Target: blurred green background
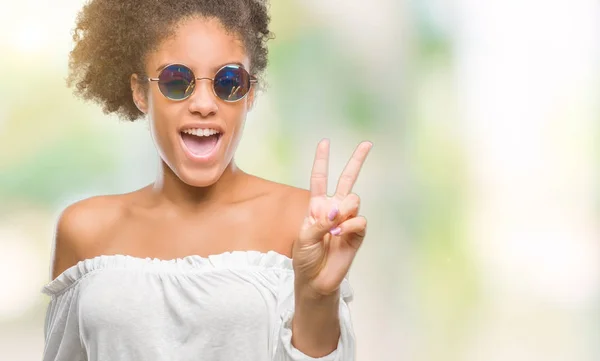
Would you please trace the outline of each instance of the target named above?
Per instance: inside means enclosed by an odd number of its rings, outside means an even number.
[[[358,344],[358,360],[471,361],[600,360],[600,147],[600,5],[594,0],[551,1],[327,0],[271,0],[272,28],[277,37],[271,43],[266,87],[249,117],[237,157],[241,168],[260,176],[306,188],[315,147],[322,137],[331,138],[331,174],[338,175],[356,144],[365,138],[375,143],[355,190],[363,198],[362,212],[369,220],[369,234],[351,271],[351,281],[356,294],[352,309]],[[82,0],[24,0],[3,4],[0,14],[0,341],[0,360],[39,360],[43,350],[43,321],[48,298],[39,292],[49,277],[50,252],[56,218],[65,205],[92,195],[125,192],[152,182],[158,160],[144,121],[130,124],[103,114],[97,106],[75,99],[65,84],[71,29]]]

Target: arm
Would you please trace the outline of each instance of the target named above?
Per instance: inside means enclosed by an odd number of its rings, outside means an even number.
[[[292,251],[293,264],[295,276],[294,285],[294,315],[292,321],[292,336],[290,342],[295,349],[304,355],[306,360],[328,356],[327,360],[354,360],[354,337],[352,333],[347,306],[340,298],[340,288],[354,258],[366,234],[366,219],[358,214],[360,198],[351,191],[364,161],[372,145],[367,142],[360,144],[344,170],[333,197],[327,197],[327,183],[329,142],[324,140],[319,145],[316,153],[311,180],[309,208]]]
[[[114,227],[112,220],[117,219],[120,215],[117,207],[107,197],[94,197],[70,205],[61,214],[57,222],[54,239],[51,262],[51,282],[44,287],[43,292],[52,297],[45,313],[44,334],[45,340],[43,356],[43,361],[81,360],[85,351],[81,343],[80,336],[78,308],[78,300],[79,286],[64,287],[65,282],[71,282],[80,275],[81,269],[73,266],[93,253],[93,247],[106,235],[106,230]]]
[[[295,281],[294,272],[284,275],[279,286],[277,328],[275,335],[277,339],[273,361],[354,361],[356,344],[349,306],[353,296],[353,292],[347,279],[343,280],[340,287],[337,301],[339,309],[328,314],[337,318],[339,334],[331,341],[333,346],[316,350],[315,345],[320,348],[321,342],[312,331],[315,327],[313,323],[314,317],[318,317],[312,309],[307,309],[308,319],[297,313],[304,307],[299,303],[295,290]],[[305,319],[309,329],[304,330],[297,327],[297,322]],[[308,343],[300,345],[300,338],[305,339]]]
[[[77,243],[78,223],[78,217],[81,211],[81,205],[76,203],[66,208],[59,217],[56,227],[50,265],[50,270],[51,280],[55,279],[63,272],[70,267],[76,264],[79,260]]]
[[[294,347],[302,351],[307,355],[313,357],[321,357],[327,355],[336,350],[340,336],[340,319],[339,314],[340,300],[339,291],[335,292],[331,295],[321,296],[302,288],[302,285],[296,285],[295,290],[295,311],[292,324],[292,343]]]
[[[77,308],[78,291],[77,287],[72,287],[60,292],[55,292],[51,286],[62,280],[56,280],[64,272],[79,261],[82,247],[88,237],[90,221],[85,222],[90,212],[90,201],[81,201],[67,207],[60,215],[56,225],[50,265],[50,277],[53,281],[44,287],[43,292],[52,297],[51,298],[46,311],[44,326],[44,335],[45,339],[43,357],[43,361],[72,360],[79,359],[83,351],[79,337],[79,324],[76,312]]]

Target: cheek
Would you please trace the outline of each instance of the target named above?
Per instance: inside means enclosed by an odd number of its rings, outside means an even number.
[[[147,96],[148,110],[148,114],[152,116],[157,112],[158,112],[165,107],[165,100],[164,98],[158,89],[158,84],[151,84],[150,89],[148,89]]]
[[[175,128],[173,124],[176,124],[173,119],[178,109],[170,109],[173,108],[172,104],[165,104],[164,100],[160,98],[156,99],[153,93],[149,98],[149,110],[148,117],[151,135],[156,147],[163,158],[169,158],[175,141],[175,138],[173,134]]]
[[[244,99],[244,104],[238,104],[234,107],[224,110],[222,115],[224,119],[227,124],[227,128],[230,134],[233,148],[237,145],[243,132],[247,114],[247,106]]]

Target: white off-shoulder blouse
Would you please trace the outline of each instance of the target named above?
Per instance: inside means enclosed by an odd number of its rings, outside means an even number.
[[[236,251],[205,257],[194,255],[172,260],[165,260],[118,255],[104,255],[81,261],[68,269],[44,287],[43,292],[51,296],[45,320],[45,336],[44,361],[268,361],[306,361],[310,360],[331,361],[353,361],[355,357],[355,340],[348,306],[353,294],[346,278],[341,284],[339,313],[341,333],[337,348],[329,355],[319,358],[312,358],[302,353],[291,344],[291,322],[294,311],[294,276],[291,259],[276,252]]]

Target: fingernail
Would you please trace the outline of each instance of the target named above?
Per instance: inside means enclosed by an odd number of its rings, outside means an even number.
[[[340,234],[341,232],[341,228],[339,227],[337,227],[335,228],[331,230],[330,229],[330,233],[334,236],[336,236]]]
[[[334,204],[334,205],[330,212],[329,211],[328,219],[331,221],[335,218],[339,211],[338,206]]]

